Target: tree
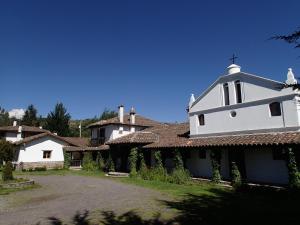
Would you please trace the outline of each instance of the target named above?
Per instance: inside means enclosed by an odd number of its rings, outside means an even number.
[[[136,167],[137,165],[137,159],[138,155],[137,148],[135,147],[130,150],[129,158],[130,172],[130,176],[132,177],[136,177],[137,173]]]
[[[10,120],[8,112],[3,108],[0,107],[0,126],[7,126],[11,125],[11,120]]]
[[[242,184],[241,175],[239,171],[238,167],[235,162],[232,162],[232,165],[231,170],[232,168],[231,174],[232,178],[231,181],[231,185],[232,185],[234,189],[236,189],[240,188]]]
[[[292,189],[296,189],[300,188],[300,175],[298,170],[294,153],[292,149],[290,148],[289,148],[286,153],[286,161],[288,170],[289,178],[289,187]]]
[[[290,34],[286,35],[278,35],[271,38],[272,39],[278,40],[282,40],[290,44],[294,44],[295,46],[295,48],[300,48],[300,42],[299,44],[300,34],[300,28],[297,29],[297,30]]]
[[[15,149],[12,143],[9,142],[4,140],[0,140],[0,161],[9,162],[7,161],[12,161],[14,158],[15,153]]]
[[[118,117],[118,113],[116,111],[107,109],[108,108],[105,108],[101,115],[99,119],[101,120],[105,120],[116,117],[117,115]]]
[[[182,169],[183,171],[184,167],[184,166],[181,153],[180,153],[179,149],[175,149],[174,152],[174,161],[175,169]]]
[[[22,120],[22,124],[24,125],[33,126],[39,126],[39,122],[37,116],[37,111],[33,104],[32,104],[30,105],[29,105]]]
[[[69,122],[71,117],[62,103],[57,103],[55,107],[54,111],[52,111],[47,115],[46,122],[46,128],[52,132],[57,132],[58,135],[63,136],[68,136],[70,132],[69,126]]]
[[[13,173],[12,175],[13,167],[11,161],[13,160],[15,153],[15,149],[13,145],[13,144],[4,140],[0,140],[0,161],[4,161],[5,163],[5,165],[3,169],[2,179],[5,181],[8,180],[13,180]]]

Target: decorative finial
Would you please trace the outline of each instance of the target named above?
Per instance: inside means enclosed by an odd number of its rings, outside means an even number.
[[[297,80],[296,80],[292,70],[292,68],[288,68],[288,70],[286,84],[291,85],[297,84]]]
[[[189,107],[191,107],[191,106],[195,101],[194,93],[193,95],[192,93],[190,99],[189,103]]]
[[[229,60],[233,63],[231,64],[235,64],[235,60],[239,57],[235,56],[235,55],[234,53],[230,59]]]

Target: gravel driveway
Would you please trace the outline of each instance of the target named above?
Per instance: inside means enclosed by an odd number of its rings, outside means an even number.
[[[32,177],[36,182],[42,186],[41,188],[12,193],[6,196],[0,196],[0,224],[10,224],[14,225],[21,224],[49,224],[48,217],[54,217],[68,221],[72,218],[77,211],[83,212],[85,210],[92,212],[99,211],[113,211],[118,214],[124,213],[134,209],[137,212],[149,217],[156,213],[172,213],[172,211],[160,203],[160,200],[170,200],[170,197],[156,191],[144,188],[126,184],[110,179],[67,175],[69,176],[36,176]]]

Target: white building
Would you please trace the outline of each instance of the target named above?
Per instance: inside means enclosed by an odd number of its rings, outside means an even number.
[[[79,138],[71,138],[61,137],[41,128],[36,127],[24,126],[19,126],[14,122],[14,126],[0,127],[0,137],[8,141],[13,143],[16,147],[16,151],[17,153],[15,157],[14,163],[18,169],[26,169],[39,167],[56,168],[62,168],[64,163],[63,147],[71,145],[74,146],[78,146],[82,144],[77,140]]]
[[[196,142],[203,142],[207,140],[215,139],[215,146],[224,141],[237,137],[247,142],[246,138],[252,138],[254,142],[259,138],[265,138],[265,143],[263,142],[255,147],[247,145],[243,146],[242,144],[235,148],[230,146],[218,147],[222,149],[221,172],[223,177],[229,179],[230,175],[230,162],[235,161],[239,166],[245,180],[256,182],[275,183],[284,184],[288,182],[288,176],[286,164],[283,155],[284,145],[272,146],[267,146],[269,140],[266,137],[274,136],[273,144],[277,142],[276,138],[278,133],[289,135],[296,133],[300,130],[300,93],[297,87],[297,81],[294,77],[292,70],[289,69],[285,83],[272,80],[240,71],[239,65],[232,64],[227,69],[226,74],[220,77],[205,91],[196,100],[193,95],[190,100],[189,107],[190,138]],[[193,157],[189,160],[188,166],[194,175],[205,177],[211,177],[210,160],[210,154],[206,153],[205,157]],[[192,153],[197,155],[197,151]]]

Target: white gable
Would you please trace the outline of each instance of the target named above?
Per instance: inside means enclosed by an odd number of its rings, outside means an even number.
[[[277,129],[289,129],[298,130],[300,123],[299,119],[300,111],[300,103],[298,99],[299,91],[295,90],[291,87],[286,87],[284,83],[279,82],[243,72],[237,72],[231,74],[222,76],[218,79],[201,95],[191,104],[189,109],[190,127],[190,132],[191,136],[204,135],[218,135],[226,133],[247,132],[251,131]],[[281,116],[272,116],[270,113],[270,104],[273,102],[279,102],[281,109]],[[227,96],[227,104],[225,104],[225,96]],[[229,87],[224,89],[224,84]],[[240,97],[241,102],[237,101]]]

